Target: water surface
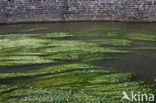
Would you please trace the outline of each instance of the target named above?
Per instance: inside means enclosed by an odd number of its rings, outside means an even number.
[[[156,42],[152,40],[144,40],[144,37],[139,40],[139,36],[138,38],[132,38],[131,35],[143,34],[148,36],[149,35],[156,35],[156,24],[154,23],[128,23],[108,22],[66,22],[62,23],[45,23],[29,24],[25,24],[1,25],[0,28],[0,33],[1,35],[8,34],[23,34],[28,33],[32,35],[44,33],[55,32],[68,32],[75,35],[77,37],[73,38],[66,38],[69,40],[89,40],[108,39],[112,39],[110,38],[117,39],[125,39],[130,40],[132,41],[132,45],[127,47],[123,47],[121,48],[130,51],[132,51],[132,53],[121,54],[117,54],[113,55],[118,59],[103,60],[99,60],[92,62],[96,65],[114,69],[114,70],[118,70],[120,72],[135,72],[138,74],[136,78],[138,80],[145,80],[154,83],[156,82],[156,51],[155,46],[156,48]],[[32,28],[47,28],[45,29],[37,30],[33,30],[31,31]],[[7,72],[7,68],[0,68],[2,70],[4,70],[0,72],[5,72],[5,69]],[[105,47],[110,47],[113,45],[102,45]],[[66,40],[65,37],[64,40]],[[24,30],[29,30],[27,31]]]

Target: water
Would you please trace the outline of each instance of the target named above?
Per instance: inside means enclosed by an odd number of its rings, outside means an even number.
[[[4,25],[0,25],[0,34],[21,34],[30,33],[33,35],[42,33],[57,32],[68,32],[75,35],[77,37],[73,38],[66,38],[68,39],[81,40],[112,39],[110,38],[117,39],[125,39],[130,40],[132,41],[132,45],[127,47],[123,47],[121,46],[123,50],[133,51],[130,53],[116,54],[112,54],[112,56],[117,58],[118,59],[102,60],[98,60],[93,62],[93,64],[117,70],[120,72],[135,72],[138,74],[135,79],[138,80],[144,80],[152,83],[156,83],[156,49],[153,48],[156,47],[156,41],[147,40],[143,40],[147,37],[147,39],[148,39],[148,35],[155,35],[156,37],[156,23],[128,23],[108,22],[64,22],[62,23],[47,23],[27,24],[22,24]],[[28,30],[34,28],[40,28],[42,27],[46,27],[47,29],[32,31],[28,32],[24,32],[24,30]],[[138,34],[144,34],[147,36],[142,37],[142,36],[137,37]],[[110,45],[102,45],[105,47],[110,47]],[[5,72],[4,68],[0,68],[0,70],[4,70],[1,72]],[[104,30],[103,29],[103,28],[108,28]]]

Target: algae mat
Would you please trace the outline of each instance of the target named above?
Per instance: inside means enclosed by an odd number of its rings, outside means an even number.
[[[130,53],[131,51],[124,50],[123,47],[129,47],[132,43],[131,39],[147,40],[156,41],[155,36],[152,35],[147,37],[146,35],[142,34],[131,34],[126,36],[127,39],[118,38],[112,39],[106,39],[102,38],[94,40],[81,40],[73,39],[76,37],[70,33],[58,32],[60,33],[47,33],[32,35],[26,32],[28,32],[47,29],[45,28],[35,28],[22,31],[20,32],[25,32],[25,34],[10,34],[0,35],[0,66],[1,70],[0,79],[0,102],[5,103],[66,103],[120,103],[123,96],[123,91],[130,95],[132,90],[136,93],[141,92],[139,93],[155,94],[156,92],[153,85],[144,83],[143,81],[134,81],[135,73],[120,73],[116,70],[93,65],[92,63],[96,60],[102,60],[117,59],[109,54],[115,54]],[[92,33],[100,34],[104,32],[105,36],[116,36],[116,31],[121,30],[117,28],[107,28],[103,30],[95,30],[99,32],[92,31]],[[134,103],[135,101],[124,100],[125,103]],[[145,103],[147,99],[143,99],[140,103]],[[110,46],[103,46],[108,45]]]

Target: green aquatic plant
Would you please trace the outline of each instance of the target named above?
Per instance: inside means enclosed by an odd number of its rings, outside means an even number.
[[[49,73],[53,74],[57,73],[55,74],[59,73],[58,74],[63,72],[72,71],[87,70],[102,70],[104,72],[109,74],[110,73],[116,73],[116,71],[110,70],[106,70],[102,68],[95,66],[87,64],[77,63],[75,64],[65,64],[53,66],[46,67],[40,68],[36,70],[37,69],[32,69],[31,71],[31,69],[28,71],[17,71],[15,72],[14,70],[14,73],[4,73],[0,75],[0,79],[4,79],[17,77],[30,76],[35,76],[43,74],[47,74]]]
[[[81,30],[75,33],[83,36],[84,33],[85,35],[86,36],[101,36],[106,37],[104,36],[114,37],[121,36],[124,32],[123,33],[124,29],[125,28],[119,27],[102,27],[96,28],[98,27],[92,27],[94,28],[90,28],[86,29],[86,28]]]
[[[122,91],[124,91],[128,94],[130,95],[131,91],[137,92],[139,91],[142,93],[154,93],[152,94],[156,93],[150,89],[153,86],[149,85],[148,85],[142,82],[124,82],[126,83],[112,84],[107,84],[103,85],[99,84],[93,85],[84,86],[84,88],[78,89],[59,89],[45,88],[41,88],[33,87],[29,85],[25,85],[25,87],[17,85],[13,87],[6,85],[2,85],[1,88],[1,93],[2,93],[0,101],[5,102],[9,102],[16,103],[17,101],[22,103],[27,102],[27,103],[38,102],[62,102],[67,103],[72,102],[72,103],[91,102],[98,102],[111,103],[109,102],[121,103],[121,99],[123,96]],[[132,102],[134,103],[138,103],[137,100],[136,102]]]
[[[14,40],[21,39],[25,38],[32,37],[40,35],[41,34],[11,34],[10,33],[6,34],[0,35],[0,40],[6,40],[4,39],[10,40]]]
[[[107,55],[109,53],[125,53],[128,51],[120,50],[119,48],[115,48],[105,47],[105,48],[98,46],[99,45],[95,43],[91,43],[82,41],[75,41],[77,40],[72,41],[68,40],[69,41],[62,41],[57,44],[56,43],[59,41],[55,41],[55,44],[51,44],[49,45],[51,46],[55,46],[52,48],[47,48],[46,51],[48,53],[52,55],[50,55],[45,57],[45,58],[49,59],[68,60],[72,60],[76,61],[74,60],[88,61],[92,61],[98,59],[107,59],[112,58]]]
[[[108,33],[108,36],[112,36],[114,35],[109,35],[109,33],[113,33],[112,34],[122,30],[121,28],[109,27],[105,27],[101,28],[95,28],[90,31],[89,32],[89,33],[93,33],[100,34]]]
[[[70,37],[74,38],[74,36],[68,33],[51,33],[47,34],[22,35],[12,35],[2,36],[2,40],[9,39],[5,41],[0,41],[0,69],[2,69],[2,73],[0,73],[0,102],[9,103],[9,102],[16,103],[18,102],[23,103],[51,102],[62,103],[88,103],[99,102],[110,103],[112,102],[117,103],[121,103],[122,91],[126,91],[128,94],[132,91],[137,91],[151,93],[155,93],[155,92],[152,86],[143,82],[133,81],[133,77],[137,74],[133,73],[120,73],[117,71],[110,69],[93,65],[91,61],[102,59],[111,59],[115,58],[109,54],[124,53],[128,53],[129,51],[122,50],[122,47],[127,46],[131,46],[132,42],[131,40],[123,39],[108,39],[86,40],[60,40],[57,38]],[[102,33],[106,32],[108,33],[113,32],[117,33],[120,29],[109,28],[102,31]],[[104,47],[101,45],[113,45],[113,47]],[[4,72],[3,69],[7,69]]]
[[[35,28],[24,30],[21,31],[23,32],[31,32],[35,31],[44,30],[49,29],[46,27],[38,27],[40,28]]]
[[[39,45],[42,45],[40,44],[44,42],[45,44],[46,40],[39,39],[33,38],[25,38],[23,39],[19,39],[7,41],[0,42],[0,49],[3,49],[17,47],[25,47],[25,48],[29,47],[33,48],[34,47],[39,47],[37,46],[42,47]]]
[[[85,52],[93,52],[91,53],[100,52],[128,52],[126,51],[121,51],[118,47],[117,49],[112,47],[107,47],[109,48],[105,47],[106,48],[101,47],[96,43],[91,43],[83,41],[75,40],[71,40],[65,41],[61,40],[63,41],[56,40],[53,40],[51,44],[48,44],[48,46],[53,46],[53,48],[47,48],[46,51],[47,52],[55,53],[56,51],[57,53],[60,52],[72,51],[76,50],[74,51],[79,50],[77,51],[81,50]]]
[[[132,74],[119,74],[115,72],[102,69],[91,69],[85,70],[77,69],[75,70],[67,71],[49,75],[41,77],[37,79],[31,81],[30,85],[34,86],[35,87],[39,87],[43,88],[44,87],[58,89],[82,89],[86,86],[97,85],[97,84],[106,85],[110,84],[121,83],[130,81],[133,76]]]
[[[38,51],[33,49],[35,49],[43,47],[45,47],[46,40],[26,38],[24,39],[12,40],[8,41],[0,42],[0,51],[1,49],[0,54],[1,52],[0,57],[1,57],[0,60],[0,65],[3,66],[19,65],[28,64],[32,64],[49,63],[53,63],[56,61],[52,60],[45,59],[42,57],[37,56],[43,54],[39,52],[36,52]]]
[[[154,34],[150,34],[136,33],[130,33],[126,35],[128,39],[141,40],[147,40],[152,41],[156,41],[156,35]]]
[[[124,39],[98,39],[94,40],[87,40],[90,42],[99,43],[97,44],[103,45],[107,45],[120,46],[131,46],[132,42],[132,41]]]
[[[50,33],[42,34],[38,37],[43,38],[57,38],[70,37],[74,35],[70,35],[72,34],[62,32],[63,33]]]
[[[156,50],[156,47],[132,47],[134,48],[130,48],[133,50]]]
[[[102,59],[111,58],[107,56],[107,53],[123,53],[128,51],[123,51],[119,49],[114,48],[110,48],[106,47],[104,48],[97,45],[99,44],[86,42],[85,41],[73,40],[67,40],[69,41],[61,40],[51,40],[43,39],[31,38],[26,37],[22,39],[12,40],[1,42],[0,43],[1,49],[0,47],[1,52],[0,57],[1,55],[0,64],[4,66],[7,65],[29,64],[48,63],[54,63],[55,60],[81,60],[85,61],[90,59],[94,60],[99,58],[100,59]],[[9,64],[8,62],[9,60]]]
[[[12,56],[8,57],[4,57],[2,58],[1,56],[0,62],[0,66],[8,66],[15,65],[13,66],[18,65],[23,65],[26,64],[24,65],[33,64],[50,63],[56,63],[56,61],[48,59],[45,59],[41,57],[37,56]]]

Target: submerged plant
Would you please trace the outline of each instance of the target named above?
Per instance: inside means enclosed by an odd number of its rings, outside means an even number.
[[[22,32],[30,32],[34,31],[45,30],[49,28],[44,27],[40,27],[38,28],[29,29],[25,30],[22,30]]]
[[[69,37],[74,36],[68,33],[62,33],[64,32],[60,33],[50,33],[42,34],[38,37],[45,38],[56,38]]]
[[[133,73],[117,73],[119,72],[114,70],[103,68],[105,67],[93,66],[92,61],[103,59],[114,59],[110,54],[121,53],[129,53],[121,48],[125,46],[130,46],[132,43],[132,41],[125,39],[109,39],[87,40],[59,40],[58,38],[74,36],[68,33],[51,33],[47,34],[41,34],[30,36],[25,35],[21,36],[13,35],[19,37],[16,39],[9,36],[2,36],[3,40],[10,38],[9,40],[0,42],[0,69],[2,69],[2,73],[0,75],[0,102],[6,102],[18,103],[16,102],[25,103],[34,103],[38,102],[45,103],[43,102],[70,103],[84,103],[88,102],[92,103],[95,102],[110,103],[112,102],[117,103],[121,103],[122,91],[126,91],[128,93],[133,90],[138,91],[144,91],[151,93],[155,93],[155,92],[152,86],[143,82],[133,81],[132,78],[137,74]],[[119,29],[107,29],[103,30],[108,32],[115,31],[119,31]],[[102,47],[102,45],[116,45],[112,47]],[[6,69],[4,72],[3,68]],[[117,47],[121,45],[122,47]]]
[[[109,45],[112,46],[110,45],[117,46],[131,46],[132,42],[132,41],[124,39],[97,39],[95,40],[88,40],[88,41],[100,44],[101,45]]]
[[[150,34],[136,33],[129,33],[128,35],[127,33],[127,38],[137,40],[143,40],[156,41],[156,35],[154,34]]]

